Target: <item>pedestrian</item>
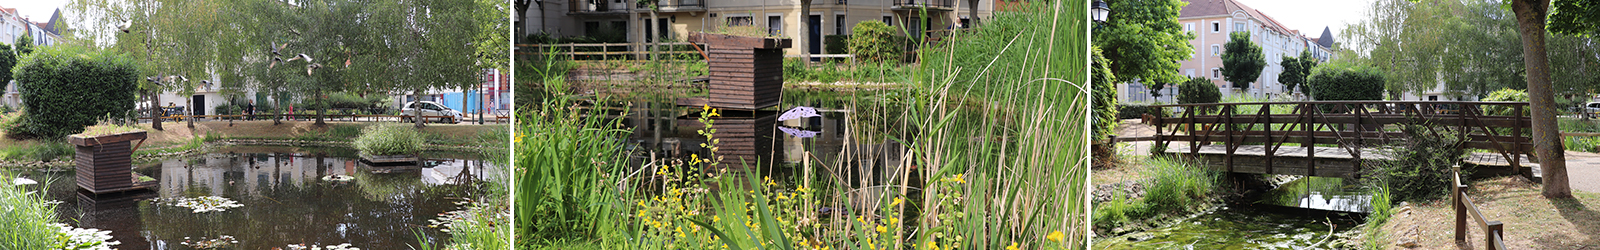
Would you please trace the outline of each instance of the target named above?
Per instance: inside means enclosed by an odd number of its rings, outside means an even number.
[[[246,120],[253,120],[253,116],[255,115],[255,106],[253,100],[250,100],[245,107],[245,114],[247,115]]]
[[[294,115],[294,107],[292,103],[288,105],[288,115],[289,115],[288,119],[291,120],[296,120],[296,118]]]

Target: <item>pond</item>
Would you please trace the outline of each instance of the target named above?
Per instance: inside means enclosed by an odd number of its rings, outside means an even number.
[[[407,249],[422,240],[438,243],[446,241],[450,235],[428,225],[443,213],[462,209],[460,202],[483,198],[489,181],[505,180],[505,166],[471,154],[424,154],[423,165],[379,167],[362,164],[352,149],[325,148],[229,146],[217,149],[209,153],[136,165],[135,172],[155,178],[160,184],[155,190],[97,195],[78,190],[71,172],[32,172],[33,179],[50,179],[49,197],[62,202],[56,207],[60,221],[76,227],[109,230],[119,249],[197,249],[197,243],[229,242],[227,249],[292,249],[289,245],[323,246],[346,244],[364,249]],[[238,206],[207,206],[202,208],[178,206],[185,198],[213,197],[234,201]]]
[[[1370,210],[1369,204],[1370,198],[1355,185],[1350,185],[1340,178],[1306,177],[1288,181],[1257,197],[1247,197],[1241,202],[1233,202],[1177,221],[1164,227],[1121,236],[1100,238],[1095,241],[1095,249],[1342,249],[1334,244],[1347,232],[1365,222],[1365,213]]]

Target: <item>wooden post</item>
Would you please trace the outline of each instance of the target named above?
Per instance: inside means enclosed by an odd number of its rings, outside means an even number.
[[[1467,233],[1466,208],[1462,198],[1462,189],[1467,188],[1461,182],[1459,173],[1460,167],[1458,165],[1452,167],[1452,172],[1453,178],[1451,194],[1453,208],[1455,211],[1455,237],[1457,242],[1465,242]]]
[[[1520,174],[1521,167],[1520,164],[1520,159],[1523,152],[1522,141],[1523,135],[1522,137],[1523,106],[1519,104],[1513,104],[1514,108],[1514,112],[1513,114],[1515,118],[1513,128],[1513,147],[1514,152],[1511,154],[1511,166],[1512,164],[1514,174]]]
[[[1164,138],[1162,128],[1164,125],[1162,121],[1165,107],[1155,107],[1157,110],[1156,114],[1154,115],[1155,119],[1152,124],[1155,128],[1155,143],[1152,148],[1163,148],[1166,146],[1166,142]]]
[[[1234,172],[1234,166],[1233,155],[1235,154],[1236,144],[1234,141],[1233,123],[1233,105],[1226,105],[1222,107],[1222,111],[1217,114],[1224,119],[1224,128],[1225,137],[1227,141],[1224,145],[1226,154],[1224,154],[1227,171],[1231,173]]]
[[[1486,226],[1485,233],[1485,248],[1491,250],[1501,250],[1495,240],[1496,236],[1501,236],[1503,241],[1503,224],[1498,221],[1488,221]]]
[[[1304,132],[1305,139],[1302,143],[1307,152],[1306,162],[1307,172],[1307,176],[1315,176],[1315,155],[1314,147],[1316,140],[1314,128],[1314,117],[1311,112],[1316,110],[1314,104],[1306,103],[1302,103],[1301,111],[1303,120],[1302,129]]]
[[[1258,121],[1262,123],[1264,127],[1263,130],[1266,136],[1266,142],[1264,145],[1266,160],[1265,158],[1266,174],[1274,174],[1274,168],[1275,146],[1276,142],[1272,138],[1272,133],[1271,112],[1270,105],[1262,105],[1257,117]],[[1266,121],[1259,121],[1262,119],[1266,119]]]

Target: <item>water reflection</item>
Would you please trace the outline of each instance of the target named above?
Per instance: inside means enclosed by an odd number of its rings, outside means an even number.
[[[421,166],[413,166],[414,171],[396,171],[362,165],[351,150],[281,147],[231,147],[208,154],[141,165],[135,171],[159,179],[157,191],[100,195],[78,192],[72,181],[72,173],[37,173],[55,178],[48,190],[52,197],[64,202],[56,208],[62,221],[78,227],[112,230],[113,240],[121,241],[120,249],[175,249],[186,239],[215,238],[228,234],[238,239],[237,249],[270,249],[298,243],[326,245],[349,243],[364,249],[405,249],[419,241],[413,232],[440,213],[457,209],[455,202],[463,198],[479,199],[484,193],[485,181],[503,180],[505,167],[474,157],[426,158]],[[153,198],[195,197],[218,196],[236,200],[245,206],[224,211],[196,214],[189,209],[151,202]],[[444,241],[448,235],[429,228],[423,237],[434,242]],[[350,182],[323,181],[322,176],[347,175],[356,177]]]
[[[1263,195],[1257,203],[1263,204],[1342,212],[1368,213],[1371,209],[1370,204],[1371,197],[1357,185],[1347,185],[1346,180],[1342,178],[1318,177],[1302,177],[1285,183]]]

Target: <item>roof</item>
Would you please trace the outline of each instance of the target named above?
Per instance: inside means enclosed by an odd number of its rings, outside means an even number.
[[[1323,47],[1328,48],[1332,48],[1334,43],[1335,43],[1333,35],[1331,34],[1331,30],[1326,26],[1325,29],[1317,40],[1317,44]]]
[[[60,30],[57,25],[59,21],[62,17],[59,8],[54,10],[54,11],[46,25],[41,25],[42,28],[52,34],[60,34]],[[66,24],[62,24],[63,26]]]
[[[1277,21],[1264,13],[1240,3],[1235,0],[1184,0],[1188,3],[1180,12],[1179,19],[1195,18],[1217,16],[1229,16],[1233,13],[1242,11],[1247,15],[1255,18],[1261,21],[1266,28],[1284,34],[1292,34],[1293,31],[1285,27]]]

